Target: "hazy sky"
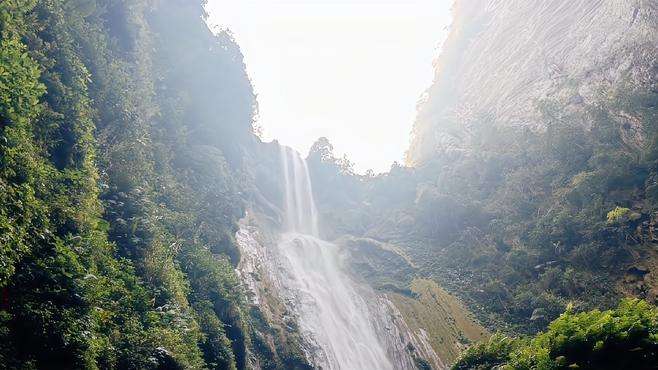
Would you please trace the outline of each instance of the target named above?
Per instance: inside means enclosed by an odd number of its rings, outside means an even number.
[[[260,116],[259,123],[263,130],[265,139],[277,139],[305,154],[317,137],[326,136],[331,141],[338,155],[347,154],[361,173],[370,167],[377,172],[388,170],[393,161],[401,161],[409,142],[411,128],[415,117],[417,100],[433,79],[432,63],[445,36],[450,19],[450,0],[208,0],[209,24],[231,28],[243,51],[247,68],[258,96]]]

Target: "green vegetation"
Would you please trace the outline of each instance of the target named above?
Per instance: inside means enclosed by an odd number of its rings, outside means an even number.
[[[265,369],[308,368],[294,325],[272,324],[260,310],[248,303],[234,269],[241,257],[233,237],[249,203],[275,221],[280,215],[271,201],[280,195],[276,145],[261,145],[253,132],[256,102],[240,50],[229,33],[211,34],[204,21],[203,0],[4,0],[0,2],[0,364],[7,369],[171,369],[196,368],[244,369],[255,363]],[[361,275],[379,289],[392,291],[410,314],[432,319],[440,286],[460,297],[486,326],[510,335],[543,333],[529,339],[514,339],[500,335],[467,351],[455,368],[647,368],[656,363],[656,310],[643,301],[625,300],[615,311],[584,311],[611,308],[622,296],[633,295],[654,303],[658,300],[656,224],[658,220],[658,95],[655,89],[629,85],[602,88],[598,99],[572,106],[569,99],[541,102],[535,130],[513,128],[484,116],[464,124],[445,119],[439,126],[450,139],[430,160],[414,169],[395,164],[387,174],[358,176],[347,158],[334,158],[329,140],[321,139],[313,146],[308,160],[327,236],[354,235],[351,248],[361,251]],[[451,340],[446,356],[454,356],[469,341],[486,333],[463,318],[454,325],[433,325],[430,335]],[[474,330],[456,344],[459,327]],[[432,280],[427,289],[418,285],[419,277]],[[288,317],[280,306],[275,313]]]
[[[347,160],[335,158],[327,141],[319,141],[310,152],[309,163],[328,238],[349,235],[369,238],[395,246],[418,268],[413,274],[436,280],[442,287],[459,296],[489,329],[515,333],[536,333],[561,314],[570,302],[579,310],[612,307],[622,296],[633,295],[655,303],[658,296],[658,282],[648,272],[657,269],[655,228],[658,214],[656,192],[658,141],[656,107],[658,96],[651,88],[627,84],[601,90],[598,100],[572,106],[568,97],[541,102],[536,124],[541,130],[512,127],[484,116],[470,121],[466,131],[463,124],[445,120],[440,127],[448,138],[445,147],[437,148],[432,159],[412,169],[394,163],[390,172],[376,176],[353,174]]]
[[[233,268],[240,257],[233,238],[245,204],[236,182],[252,183],[243,163],[243,151],[257,142],[251,130],[256,104],[239,49],[228,33],[212,34],[206,26],[202,1],[88,0],[0,1],[0,362],[3,368],[173,369],[190,368],[243,369],[264,355],[274,368],[283,364],[269,358],[274,350],[252,340],[258,334],[252,318],[259,311],[248,306]],[[258,330],[268,331],[268,323],[258,323]]]
[[[621,207],[617,207],[611,211],[607,213],[607,221],[610,225],[611,224],[617,223],[621,221],[629,214],[630,210],[629,208]]]
[[[411,282],[412,295],[406,295],[391,293],[387,295],[401,312],[410,328],[417,332],[420,328],[425,332],[435,352],[444,363],[449,364],[456,360],[459,355],[469,344],[477,342],[487,338],[489,333],[468,316],[468,310],[453,296],[444,291],[433,281],[418,279]]]
[[[658,309],[641,300],[633,299],[625,299],[616,309],[605,311],[594,310],[589,312],[575,313],[568,311],[550,324],[547,331],[527,339],[513,339],[500,335],[493,336],[487,343],[475,345],[465,352],[452,368],[456,370],[497,368],[502,369],[535,369],[539,370],[560,369],[654,369],[658,363]]]

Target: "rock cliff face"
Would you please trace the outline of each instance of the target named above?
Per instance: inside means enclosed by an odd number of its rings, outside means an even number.
[[[499,124],[523,126],[541,130],[535,119],[538,114],[537,103],[543,99],[557,98],[566,100],[573,109],[597,100],[602,90],[623,83],[648,86],[655,84],[658,50],[658,1],[652,0],[457,0],[453,8],[454,18],[451,32],[436,63],[435,80],[420,104],[410,149],[407,154],[408,163],[417,166],[439,150],[463,149],[468,147],[468,130],[484,114]],[[633,120],[622,112],[617,112],[621,125]],[[641,135],[634,135],[634,139],[641,140]]]

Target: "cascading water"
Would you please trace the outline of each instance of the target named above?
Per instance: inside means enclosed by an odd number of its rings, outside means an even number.
[[[281,158],[285,189],[284,200],[284,231],[278,244],[278,252],[282,260],[282,284],[291,294],[291,300],[295,300],[296,309],[300,328],[303,335],[319,347],[309,355],[317,366],[326,369],[376,369],[380,370],[393,369],[392,361],[387,355],[386,347],[378,334],[377,325],[373,317],[377,316],[372,313],[363,297],[364,293],[341,268],[339,251],[336,245],[319,239],[317,210],[314,202],[308,168],[305,161],[294,151],[281,145]]]
[[[256,194],[257,204],[241,222],[241,227],[235,236],[242,253],[237,271],[250,296],[250,302],[260,308],[265,317],[284,325],[291,332],[299,333],[300,347],[309,363],[319,369],[364,370],[394,369],[405,370],[417,369],[419,361],[429,361],[434,369],[441,370],[447,368],[434,351],[424,329],[408,327],[403,316],[386,294],[378,294],[362,280],[354,280],[343,268],[349,265],[352,251],[319,239],[317,214],[307,165],[297,152],[281,146],[280,159],[282,173],[283,199],[280,208],[260,193]],[[272,332],[263,332],[270,342],[282,339]],[[258,358],[251,357],[251,368],[262,369]],[[280,222],[276,222],[276,215],[281,215]]]
[[[285,146],[280,146],[282,167],[283,172],[285,193],[284,200],[284,207],[285,223],[284,227],[287,231],[300,233],[318,237],[318,221],[317,212],[313,196],[309,173],[306,161],[301,158],[297,152]]]

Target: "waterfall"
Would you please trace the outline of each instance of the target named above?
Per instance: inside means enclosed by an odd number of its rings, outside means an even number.
[[[259,306],[266,317],[271,317],[299,334],[299,345],[307,360],[317,369],[360,370],[417,369],[419,359],[429,360],[434,370],[446,369],[445,365],[433,350],[427,333],[421,328],[410,327],[401,313],[386,293],[376,293],[368,284],[352,277],[344,268],[349,265],[350,251],[320,239],[318,219],[307,163],[292,149],[280,146],[282,199],[261,200],[261,206],[272,211],[265,214],[250,210],[235,237],[243,255],[236,270],[248,291],[251,305]],[[276,334],[264,331],[264,335],[272,344],[281,338]],[[251,358],[252,369],[262,369],[257,358]],[[274,203],[279,203],[282,211],[278,223],[275,218],[278,208]]]
[[[280,146],[282,167],[284,182],[284,208],[285,224],[283,225],[286,231],[295,232],[318,237],[318,220],[317,211],[312,192],[310,177],[306,161],[302,159],[296,151],[284,146]]]
[[[301,334],[318,347],[309,356],[315,365],[323,369],[339,369],[380,370],[393,369],[392,360],[388,356],[375,320],[376,314],[371,311],[364,297],[367,293],[341,269],[341,261],[338,247],[319,238],[317,213],[307,164],[295,150],[281,146],[281,157],[284,188],[284,231],[277,246],[282,260],[282,283],[289,292],[289,299],[296,308]]]

